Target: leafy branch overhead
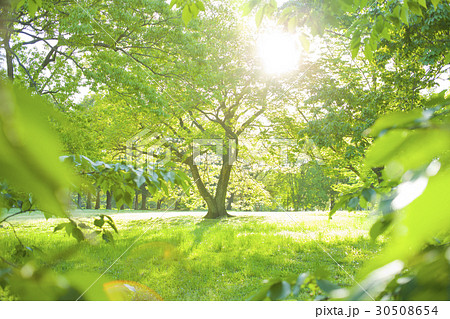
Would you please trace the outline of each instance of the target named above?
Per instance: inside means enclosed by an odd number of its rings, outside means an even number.
[[[162,167],[148,167],[144,169],[137,168],[132,165],[120,163],[108,164],[102,161],[98,161],[94,162],[85,156],[81,155],[77,156],[72,155],[68,156],[62,156],[61,160],[72,165],[80,176],[93,180],[95,185],[105,192],[111,192],[119,209],[123,204],[132,207],[133,198],[135,191],[140,189],[144,185],[152,195],[159,191],[168,192],[168,184],[177,185],[186,191],[189,187],[189,178],[182,170],[172,170]]]
[[[367,61],[374,61],[374,52],[381,48],[385,42],[389,42],[400,34],[399,30],[401,26],[411,28],[423,18],[431,23],[441,19],[445,13],[444,6],[448,5],[445,1],[435,0],[428,4],[426,0],[410,0],[401,2],[396,0],[383,1],[353,0],[336,1],[332,0],[307,2],[308,1],[288,1],[278,9],[276,1],[256,0],[249,0],[244,5],[242,9],[244,15],[248,15],[255,9],[256,26],[260,26],[264,17],[275,19],[288,30],[293,32],[298,28],[306,28],[310,30],[312,36],[321,35],[336,28],[345,27],[347,31],[342,35],[351,39],[349,46],[352,58],[356,58],[361,48]],[[304,35],[301,36],[301,41],[306,51],[308,51],[310,43]]]
[[[197,17],[200,11],[205,11],[205,7],[202,1],[196,0],[198,1],[186,0],[171,0],[170,5],[171,8],[175,7],[174,6],[178,9],[182,8],[182,19],[185,25],[187,26],[189,22],[193,19]]]

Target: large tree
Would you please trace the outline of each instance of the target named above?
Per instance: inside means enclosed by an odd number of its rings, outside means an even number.
[[[186,30],[195,38],[195,44],[186,47],[179,57],[178,64],[180,73],[184,75],[182,80],[174,78],[168,79],[162,84],[167,103],[164,108],[150,113],[152,117],[147,122],[152,131],[157,132],[166,137],[164,145],[169,148],[175,160],[187,166],[191,172],[193,181],[208,207],[206,218],[215,218],[227,216],[226,202],[228,187],[233,168],[233,162],[239,154],[240,137],[243,133],[253,128],[255,124],[268,107],[267,100],[272,97],[270,83],[262,74],[255,57],[255,43],[252,33],[247,31],[238,22],[236,10],[223,5],[209,6],[209,15],[196,21],[192,28]],[[207,189],[199,161],[207,153],[219,155],[218,163],[220,167],[213,189]],[[200,153],[196,153],[194,145],[205,143],[200,149]]]

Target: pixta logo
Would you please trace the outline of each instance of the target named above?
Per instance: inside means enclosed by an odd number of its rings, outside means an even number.
[[[220,139],[216,138],[204,139],[194,139],[189,143],[183,139],[163,136],[163,134],[145,128],[126,142],[126,163],[145,168],[149,171],[156,167],[164,166],[172,161],[176,162],[180,155],[185,157],[192,156],[193,165],[222,165],[225,160],[227,165],[233,165],[237,159],[238,150],[245,155],[240,158],[241,162],[247,164],[257,164],[258,166],[270,168],[299,167],[312,159],[321,161],[314,144],[310,141],[300,143],[298,140],[282,138],[258,139],[240,139],[238,144],[237,139]],[[178,157],[174,158],[173,152],[177,152]]]

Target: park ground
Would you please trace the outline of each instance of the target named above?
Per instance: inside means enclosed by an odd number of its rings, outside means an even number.
[[[138,282],[154,290],[165,300],[245,300],[258,290],[266,279],[287,278],[307,271],[328,273],[329,280],[344,287],[354,285],[358,270],[381,249],[382,241],[372,242],[367,234],[373,219],[366,213],[339,212],[330,221],[326,212],[266,212],[262,213],[232,212],[235,217],[217,220],[206,220],[202,218],[205,212],[188,212],[94,211],[78,210],[73,213],[74,219],[92,224],[92,217],[102,214],[108,214],[114,219],[119,231],[113,245],[100,240],[77,245],[75,239],[66,235],[64,231],[53,232],[55,226],[65,220],[55,219],[45,220],[40,214],[35,213],[10,219],[20,240],[27,246],[34,248],[40,264],[51,268],[56,272],[80,271],[101,274],[110,267],[101,280],[128,280]],[[17,258],[12,255],[17,242],[11,227],[0,229],[0,255],[12,259]],[[71,252],[49,266],[48,262],[49,256],[55,256],[65,251]],[[301,294],[298,299],[309,297]]]

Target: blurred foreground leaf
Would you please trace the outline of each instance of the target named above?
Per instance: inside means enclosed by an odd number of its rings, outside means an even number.
[[[70,171],[59,160],[60,147],[55,133],[51,130],[49,120],[59,117],[57,112],[39,96],[33,96],[26,90],[8,84],[0,83],[0,180],[6,180],[9,185],[22,192],[32,194],[38,206],[44,213],[47,218],[53,216],[66,217],[67,189],[73,180]]]

